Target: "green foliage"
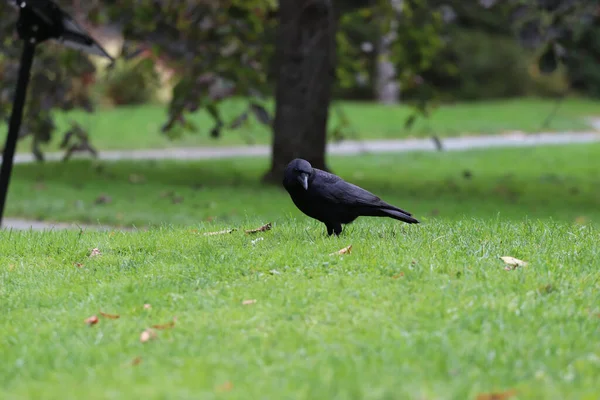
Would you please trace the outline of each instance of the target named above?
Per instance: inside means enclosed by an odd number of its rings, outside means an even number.
[[[93,106],[90,97],[90,88],[94,80],[95,68],[86,56],[76,51],[67,49],[55,43],[49,42],[37,47],[35,61],[32,69],[26,106],[20,134],[20,138],[32,137],[32,151],[39,160],[43,158],[40,145],[49,141],[55,130],[53,112],[58,109],[62,110],[81,109],[92,112]],[[9,2],[1,1],[0,6],[0,38],[0,55],[0,118],[5,120],[9,117],[16,85],[22,42],[16,38],[15,27],[17,14]]]
[[[127,57],[144,49],[153,52],[154,56],[176,71],[181,83],[176,89],[169,110],[169,118],[165,126],[166,131],[177,128],[193,130],[184,115],[203,107],[209,110],[215,121],[213,131],[218,133],[224,124],[219,115],[218,105],[221,100],[234,94],[250,98],[249,108],[257,111],[256,97],[266,91],[266,65],[273,51],[273,45],[265,38],[276,22],[271,13],[276,5],[273,0],[231,0],[224,3],[196,2],[184,8],[177,1],[151,1],[103,2],[98,0],[71,3],[65,0],[57,2],[67,11],[96,24],[117,23],[122,26],[126,42],[121,55]],[[21,136],[34,135],[34,150],[40,158],[39,144],[49,141],[54,126],[52,114],[54,110],[78,107],[91,108],[88,87],[96,70],[85,55],[45,42],[38,50],[37,65],[32,78],[31,92],[39,95],[29,96],[26,116]],[[3,78],[0,82],[0,118],[7,118],[15,83],[20,43],[14,36],[17,12],[5,2],[0,2],[0,31],[2,35],[0,69]],[[130,71],[126,66],[109,76],[108,92],[117,103],[138,103],[149,97],[153,84],[152,69],[148,63],[135,64]],[[84,81],[83,90],[73,93],[82,86],[78,81]],[[261,121],[266,121],[260,110]]]
[[[513,0],[513,25],[522,43],[528,48],[543,48],[538,61],[540,71],[547,73],[553,72],[560,64],[571,58],[577,47],[577,43],[594,25],[594,19],[600,4],[600,0],[574,0],[568,1],[546,0]]]
[[[572,51],[566,62],[568,67],[569,77],[574,88],[588,95],[596,98],[600,98],[600,16],[596,15],[593,23],[580,37],[575,40]]]
[[[151,59],[145,58],[146,59],[118,60],[115,65],[106,75],[104,79],[100,84],[103,88],[103,95],[109,99],[116,105],[138,105],[150,102],[155,99],[156,92],[160,86],[160,78]]]
[[[480,30],[462,29],[455,29],[449,36],[448,46],[445,51],[450,59],[454,59],[458,73],[444,78],[440,78],[456,99],[467,100],[479,100],[522,96],[527,94],[530,81],[528,69],[529,58],[527,52],[517,43],[509,37],[486,33]]]

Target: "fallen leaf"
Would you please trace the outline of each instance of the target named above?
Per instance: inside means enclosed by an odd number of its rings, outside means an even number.
[[[120,317],[120,315],[112,314],[105,313],[101,311],[99,311],[99,314],[104,317],[110,319],[119,319]]]
[[[476,399],[479,400],[505,400],[510,398],[516,395],[516,390],[509,390],[509,391],[493,393],[483,394],[479,394]]]
[[[270,222],[258,228],[249,230],[245,230],[245,233],[250,234],[267,231],[272,229],[272,223]]]
[[[247,299],[249,300],[244,300],[242,301],[242,305],[249,305],[254,304],[258,301],[255,299]]]
[[[217,386],[216,390],[222,392],[230,391],[233,389],[233,385],[231,382],[227,381],[221,385]]]
[[[233,232],[237,229],[234,228],[232,229],[225,230],[214,232],[205,232],[204,234],[205,236],[214,235],[228,234]]]
[[[73,266],[76,266],[78,268],[82,268],[83,266],[83,264],[78,262],[77,262],[73,264],[75,265]]]
[[[100,204],[107,204],[112,202],[112,198],[110,196],[103,194],[99,196],[98,196],[95,201],[95,204],[99,205]]]
[[[350,245],[344,248],[339,250],[339,251],[329,254],[330,255],[334,255],[338,254],[340,255],[345,254],[349,254],[351,253],[352,245]]]
[[[135,174],[130,174],[129,177],[129,182],[134,184],[141,183],[145,181],[145,177],[141,175]]]
[[[584,216],[580,216],[575,219],[575,223],[579,225],[583,225],[587,223],[588,219],[588,218]]]
[[[397,279],[404,276],[404,274],[405,273],[401,272],[400,273],[393,276],[392,275],[392,279]]]
[[[155,331],[151,329],[147,329],[143,331],[140,336],[140,342],[144,343],[147,342],[152,339],[155,339],[157,336]]]
[[[93,248],[89,256],[90,257],[100,256],[101,254],[100,250],[97,248]]]
[[[143,308],[147,310],[151,309],[152,308],[150,304],[146,303],[147,304],[144,304]]]
[[[504,270],[513,270],[519,267],[527,266],[527,262],[518,259],[510,256],[503,256],[499,258],[507,265]]]
[[[95,315],[92,316],[86,319],[85,320],[84,322],[90,326],[97,324],[99,321],[98,317]]]
[[[140,364],[142,362],[142,358],[138,356],[139,357],[134,358],[131,363],[132,366],[136,366]]]
[[[153,328],[161,330],[173,328],[175,325],[176,317],[174,317],[172,321],[165,324],[158,324],[152,325]]]

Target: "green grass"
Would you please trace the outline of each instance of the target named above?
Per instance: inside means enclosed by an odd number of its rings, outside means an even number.
[[[336,399],[474,399],[476,394],[516,389],[520,399],[595,399],[600,388],[600,345],[597,339],[600,305],[600,231],[590,226],[526,220],[517,223],[467,218],[460,221],[438,220],[419,226],[379,223],[357,225],[349,235],[331,239],[303,220],[282,220],[270,231],[252,237],[241,232],[208,237],[186,229],[160,229],[135,233],[54,232],[50,233],[0,232],[2,317],[0,321],[0,397],[8,399],[210,398],[245,399],[273,398]],[[170,322],[176,316],[174,328],[157,331],[157,339],[141,344],[140,333],[152,325]],[[529,261],[528,267],[506,272],[499,256],[510,255]],[[342,257],[328,254],[352,243],[353,253]],[[101,321],[93,327],[85,326],[84,319],[97,314]],[[254,216],[241,225],[251,228],[264,221]],[[102,318],[98,311],[121,315],[117,320]],[[103,255],[89,259],[91,248],[98,248]],[[204,224],[196,226],[200,232],[216,228]],[[256,300],[256,304],[242,305],[243,300]]]
[[[415,213],[424,223],[410,226],[391,220],[362,218],[347,226],[341,237],[326,237],[324,226],[302,215],[279,187],[262,187],[258,181],[268,162],[262,158],[198,162],[104,162],[100,171],[87,161],[15,166],[8,202],[9,215],[70,221],[154,225],[148,231],[124,232],[63,231],[43,232],[0,231],[0,355],[0,399],[90,399],[131,398],[286,399],[474,399],[479,394],[516,390],[520,399],[595,399],[600,388],[600,343],[597,339],[600,313],[600,207],[600,144],[442,153],[416,153],[330,158],[334,172]],[[156,331],[156,339],[141,344],[140,333],[154,324],[165,324],[176,317],[174,328]],[[529,262],[524,268],[506,272],[499,257],[509,255]],[[273,230],[248,236],[242,231],[273,221]],[[231,234],[206,236],[202,233],[237,227]],[[101,321],[88,328],[83,320],[96,314]],[[329,255],[352,244],[350,255]],[[121,315],[115,320],[101,317],[99,311]],[[95,204],[100,195],[109,195],[111,202]],[[92,248],[98,248],[103,255],[89,258]]]
[[[260,216],[265,221],[283,221],[296,216],[301,224],[316,227],[295,208],[288,195],[280,186],[266,187],[260,183],[261,175],[268,169],[268,159],[258,158],[188,162],[158,161],[102,163],[100,171],[88,161],[16,165],[7,204],[7,215],[49,220],[145,226],[166,223],[183,226],[203,221],[236,224],[249,217]],[[505,220],[520,220],[524,218],[553,218],[560,221],[588,220],[593,223],[600,222],[600,164],[594,161],[600,158],[600,144],[577,145],[434,153],[412,153],[330,158],[330,166],[335,173],[378,194],[385,199],[416,214],[418,218],[428,220],[439,218],[457,221],[465,218],[499,216]],[[367,220],[360,219],[354,224],[365,225]],[[95,203],[108,197],[110,202]]]
[[[479,134],[497,134],[509,131],[537,132],[542,130],[542,123],[555,107],[555,100],[531,99],[508,100],[446,105],[436,110],[428,120],[417,120],[412,130],[406,130],[403,123],[414,110],[407,106],[385,106],[372,103],[350,102],[339,102],[339,107],[347,117],[349,125],[346,131],[348,139],[391,139],[411,137],[426,137],[435,134],[442,137]],[[251,117],[249,125],[238,130],[224,131],[220,139],[211,139],[209,133],[214,124],[206,112],[201,111],[189,117],[199,128],[198,133],[188,133],[178,140],[170,140],[159,131],[166,120],[166,106],[148,105],[139,107],[126,107],[100,110],[93,114],[74,112],[57,115],[57,132],[63,132],[69,125],[70,120],[76,121],[90,131],[93,143],[99,150],[178,147],[183,146],[217,146],[271,143],[271,131],[266,127],[259,124]],[[557,131],[590,130],[585,119],[590,116],[600,116],[600,102],[591,100],[579,99],[566,99],[545,131]],[[231,121],[246,108],[246,103],[236,100],[225,102],[221,109],[224,121]],[[341,120],[336,108],[332,108],[330,125],[332,132]],[[57,150],[63,135],[59,133],[45,149]],[[18,151],[30,151],[30,140],[24,140],[19,145]]]

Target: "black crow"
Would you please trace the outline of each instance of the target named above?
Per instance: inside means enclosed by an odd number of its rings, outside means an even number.
[[[308,161],[297,158],[290,162],[285,169],[283,184],[298,209],[308,216],[323,222],[327,228],[328,235],[339,235],[342,231],[342,224],[350,223],[360,216],[389,217],[408,223],[420,223],[417,219],[413,218],[410,213],[385,202],[373,194],[357,186],[347,182],[335,175],[312,167]]]

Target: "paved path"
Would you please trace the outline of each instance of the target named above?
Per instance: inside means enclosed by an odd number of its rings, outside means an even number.
[[[441,145],[445,151],[508,147],[523,147],[600,142],[600,120],[595,119],[590,121],[593,126],[598,131],[579,132],[526,134],[515,132],[510,134],[491,136],[469,136],[440,139]],[[177,148],[156,150],[104,151],[99,154],[99,158],[103,160],[162,160],[166,159],[185,160],[195,160],[221,158],[246,157],[265,157],[270,155],[270,147],[262,145],[254,146],[195,148]],[[433,139],[407,139],[399,140],[347,141],[328,144],[328,154],[345,155],[351,155],[369,153],[394,153],[416,151],[436,151],[437,147]],[[101,226],[70,223],[56,223],[7,218],[3,222],[3,229],[32,229],[36,230],[55,229],[92,229],[96,230],[125,229],[106,226]],[[29,163],[35,161],[30,154],[18,154],[15,158],[15,163]],[[52,153],[46,155],[46,160],[58,160],[62,159],[62,153]],[[75,155],[74,158],[88,158],[90,155]]]
[[[600,130],[598,131],[563,133],[543,133],[535,134],[513,133],[502,135],[478,136],[469,136],[440,139],[443,149],[447,151],[505,147],[528,147],[532,146],[600,142]],[[271,148],[266,145],[255,145],[251,146],[155,149],[122,151],[101,151],[98,159],[110,161],[123,160],[163,160],[167,159],[184,160],[197,160],[221,158],[250,157],[265,157],[270,155]],[[392,153],[416,151],[433,151],[437,149],[433,139],[421,139],[352,141],[346,141],[328,144],[328,154],[343,155],[352,155],[366,153]],[[35,161],[30,153],[16,154],[15,163],[30,163]],[[45,158],[49,161],[62,159],[62,153],[48,153]],[[89,154],[76,154],[72,158],[90,158]]]
[[[36,221],[13,218],[4,218],[2,225],[2,229],[31,230],[62,230],[66,229],[73,230],[98,230],[102,231],[109,230],[124,230],[131,231],[136,230],[131,228],[117,227],[98,225],[89,225],[77,223],[63,223],[43,221]]]

